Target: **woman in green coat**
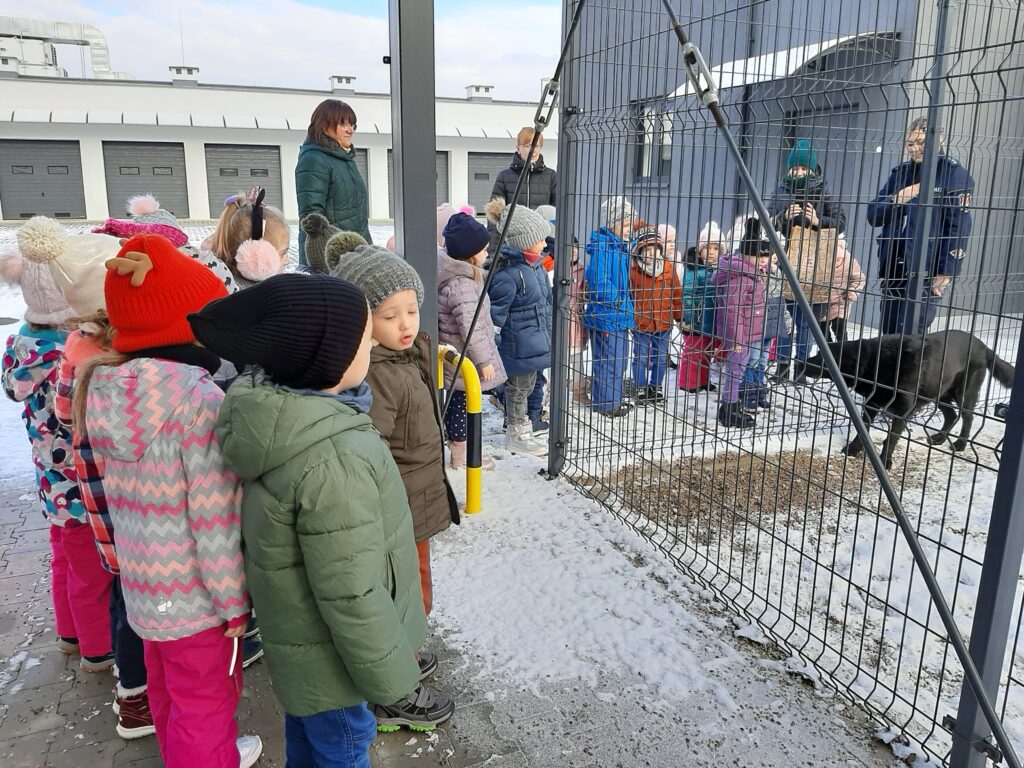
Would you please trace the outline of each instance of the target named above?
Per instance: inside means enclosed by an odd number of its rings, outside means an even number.
[[[360,233],[368,242],[372,242],[368,227],[368,197],[365,182],[358,170],[355,151],[352,140],[357,124],[355,112],[348,104],[336,99],[329,99],[322,102],[313,112],[305,141],[300,148],[295,172],[299,214],[301,219],[312,213],[322,214],[333,225],[340,229]],[[299,259],[301,264],[308,264],[305,254],[305,233],[299,229]]]

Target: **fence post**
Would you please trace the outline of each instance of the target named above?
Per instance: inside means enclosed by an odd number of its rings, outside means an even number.
[[[570,230],[570,222],[575,221],[574,199],[570,192],[572,184],[565,181],[574,179],[576,146],[573,140],[572,123],[575,115],[574,66],[571,59],[567,59],[561,74],[559,102],[559,173],[563,181],[558,184],[553,299],[554,312],[552,334],[552,352],[549,397],[550,401],[548,462],[547,475],[549,479],[557,478],[565,464],[568,435],[567,409],[568,401],[569,354],[569,298],[573,288],[571,284],[571,252],[574,233]],[[565,3],[563,9],[562,39],[565,46],[574,10],[573,3]]]
[[[435,86],[434,77],[434,0],[389,0],[392,135],[393,139],[395,207],[395,234],[397,251],[418,271],[426,289],[420,313],[421,327],[436,339],[437,319],[437,264],[435,204],[424,204],[435,197],[436,183]]]
[[[1024,551],[1024,376],[1021,372],[1024,361],[1024,325],[1022,325],[1016,360],[1016,374],[1006,417],[1003,451],[1001,457],[970,639],[970,654],[981,675],[986,690],[993,703],[997,700],[1012,619],[1013,607]],[[996,755],[987,739],[992,734],[969,683],[966,679],[963,684],[953,734],[950,768],[984,768],[987,759]]]
[[[923,309],[922,294],[925,275],[930,272],[931,260],[932,229],[934,220],[935,186],[939,156],[941,131],[940,124],[945,93],[946,55],[948,44],[948,13],[952,0],[938,0],[934,60],[929,79],[929,99],[924,154],[919,196],[912,204],[918,208],[920,225],[911,244],[911,253],[907,263],[908,273],[906,301],[902,310],[904,314],[903,335],[916,335],[918,324]]]

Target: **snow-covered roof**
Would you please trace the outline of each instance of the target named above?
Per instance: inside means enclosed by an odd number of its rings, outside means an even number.
[[[821,42],[769,53],[749,58],[731,61],[710,68],[716,86],[721,90],[769,82],[784,79],[793,75],[815,58],[855,41],[882,38],[893,39],[895,35],[891,32],[870,32],[845,36]],[[687,79],[676,91],[671,94],[670,98],[680,97],[693,93],[692,86]]]

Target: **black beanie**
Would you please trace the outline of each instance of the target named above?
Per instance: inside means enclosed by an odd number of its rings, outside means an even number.
[[[201,311],[187,317],[197,339],[207,348],[238,366],[255,365],[262,367],[275,383],[299,389],[328,389],[338,384],[350,366],[362,341],[368,318],[367,302],[361,291],[350,282],[326,275],[291,273],[271,277],[252,287],[206,305]]]
[[[443,229],[444,244],[448,255],[457,260],[466,260],[482,251],[490,243],[491,237],[486,227],[467,214],[459,212],[453,215]]]
[[[756,217],[751,217],[745,220],[743,234],[739,246],[740,254],[747,256],[769,256],[772,252],[772,247],[770,242],[764,234],[760,220]]]

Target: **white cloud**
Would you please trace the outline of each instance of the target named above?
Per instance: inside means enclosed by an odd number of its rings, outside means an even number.
[[[186,63],[200,68],[200,82],[327,89],[330,74],[356,75],[358,90],[379,92],[389,90],[389,68],[381,60],[389,51],[388,21],[309,6],[290,0],[247,0],[243,2],[202,2],[198,0],[117,6],[115,10],[100,10],[81,0],[37,0],[31,4],[31,17],[92,24],[103,32],[109,44],[112,68],[130,73],[140,79],[168,80],[168,66],[182,62],[178,9],[181,13]],[[557,59],[560,34],[559,5],[509,7],[485,0],[478,3],[474,14],[441,11],[435,31],[437,93],[446,96],[464,96],[464,86],[475,82],[494,85],[496,98],[535,100],[540,93],[540,78],[549,76]],[[24,4],[0,0],[0,15],[24,15]],[[66,61],[67,49],[59,51],[69,69],[78,70],[77,61]]]

